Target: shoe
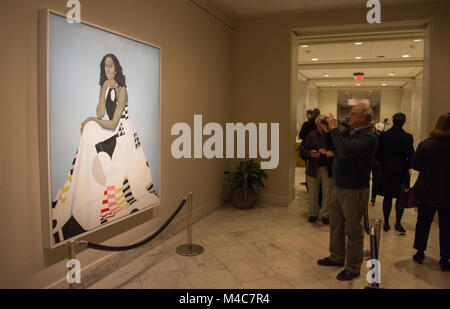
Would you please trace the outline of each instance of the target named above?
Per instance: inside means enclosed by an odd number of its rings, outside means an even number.
[[[402,224],[397,224],[396,222],[395,226],[395,230],[398,235],[406,235],[406,230],[400,225]]]
[[[306,182],[301,182],[300,185],[306,186]]]
[[[354,273],[349,271],[345,269],[337,275],[337,279],[341,281],[347,281],[351,280],[360,276],[360,274],[358,273]]]
[[[329,218],[325,217],[323,218],[322,219],[322,223],[325,225],[329,225]]]
[[[375,207],[375,198],[372,198],[370,201],[373,207],[374,205]]]
[[[316,216],[310,216],[308,220],[308,222],[313,223],[317,221],[318,217]]]
[[[390,225],[388,223],[384,223],[383,228],[384,231],[386,232],[390,230]]]
[[[440,259],[439,263],[441,268],[441,271],[446,272],[450,272],[450,264],[448,259]]]
[[[422,264],[424,260],[425,256],[423,251],[416,251],[418,252],[414,255],[413,256],[413,260],[417,262],[418,264]]]
[[[318,260],[318,265],[323,266],[332,266],[343,267],[344,265],[344,263],[340,263],[332,261],[329,257],[326,257],[326,258]]]

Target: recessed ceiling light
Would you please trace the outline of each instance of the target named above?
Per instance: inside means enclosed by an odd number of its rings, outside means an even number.
[[[356,42],[353,44],[358,45],[362,45],[364,43],[360,42]]]
[[[387,86],[387,84],[385,83],[383,83],[382,86]]]
[[[414,42],[421,42],[423,40],[419,39],[415,39]]]
[[[320,59],[316,58],[312,58],[312,61],[318,61]]]
[[[409,58],[411,56],[409,55],[402,55],[403,58]]]
[[[308,48],[310,46],[308,45],[301,45],[302,48]]]
[[[394,76],[396,74],[392,73],[389,73],[389,76]]]
[[[361,60],[363,58],[359,56],[358,56],[354,58],[357,60]]]
[[[356,86],[360,86],[362,84],[357,83],[359,84],[356,84]]]
[[[329,75],[328,74],[324,74],[324,77],[329,77]]]

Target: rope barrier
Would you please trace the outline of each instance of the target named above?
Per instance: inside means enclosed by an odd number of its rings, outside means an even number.
[[[188,197],[185,197],[181,202],[178,207],[175,211],[163,225],[154,233],[145,239],[141,241],[131,245],[125,246],[108,246],[99,244],[91,243],[87,241],[75,241],[79,244],[88,248],[97,250],[106,251],[125,251],[137,248],[146,244],[155,238],[167,227],[183,208],[187,201]]]

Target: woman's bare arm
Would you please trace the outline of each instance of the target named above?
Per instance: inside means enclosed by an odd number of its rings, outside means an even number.
[[[99,124],[99,125],[105,129],[111,130],[115,130],[119,122],[123,112],[128,102],[128,98],[127,91],[125,87],[121,87],[123,88],[119,88],[119,91],[118,100],[114,115],[112,120],[102,120],[94,117],[90,117],[83,122],[81,130],[82,129],[83,130],[85,125],[90,121],[94,121]]]
[[[106,106],[105,95],[107,87],[105,87],[105,84],[101,87],[100,92],[99,99],[99,103],[97,107],[97,118],[100,120],[104,118],[105,114]]]

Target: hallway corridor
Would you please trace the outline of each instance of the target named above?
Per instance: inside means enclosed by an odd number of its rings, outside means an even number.
[[[350,282],[342,282],[335,280],[340,268],[325,268],[317,265],[317,259],[328,256],[329,234],[329,226],[325,226],[320,222],[312,224],[307,222],[308,199],[305,187],[298,183],[304,179],[304,169],[296,168],[296,197],[288,207],[275,207],[268,205],[260,205],[256,208],[248,210],[236,209],[229,204],[207,216],[194,225],[194,243],[202,244],[206,251],[198,257],[183,257],[176,254],[175,250],[177,246],[186,242],[186,230],[90,287],[96,289],[122,288],[141,289],[242,289],[363,289],[367,284],[366,279],[367,269],[363,263],[360,277]],[[380,287],[394,289],[427,288],[450,288],[450,274],[441,272],[438,263],[439,258],[438,229],[437,223],[433,223],[424,265],[417,265],[411,258],[415,250],[412,248],[416,218],[416,210],[408,209],[404,213],[403,225],[407,231],[407,236],[397,236],[393,230],[381,233],[380,259],[381,265],[381,282]],[[382,218],[382,200],[379,196],[375,207],[369,206],[370,218]],[[369,237],[365,235],[365,248],[369,248]],[[391,214],[391,223],[395,220]]]

